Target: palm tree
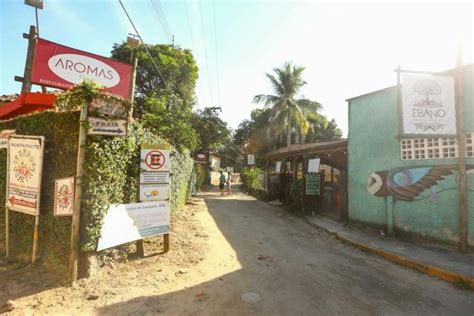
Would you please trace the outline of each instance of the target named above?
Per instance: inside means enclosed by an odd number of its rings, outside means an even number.
[[[271,107],[271,114],[269,120],[271,124],[271,130],[276,133],[281,135],[286,132],[287,142],[287,146],[291,146],[291,137],[292,131],[301,135],[301,140],[303,140],[305,135],[308,133],[310,126],[306,118],[311,113],[315,113],[323,107],[319,103],[305,98],[298,99],[296,98],[299,91],[306,83],[301,76],[302,72],[306,68],[294,66],[287,62],[282,68],[274,68],[275,75],[266,73],[267,78],[271,81],[275,95],[256,95],[254,98],[254,103],[263,103],[265,107]]]

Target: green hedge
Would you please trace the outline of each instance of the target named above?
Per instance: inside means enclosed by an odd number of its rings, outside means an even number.
[[[140,154],[140,143],[164,143],[161,138],[147,130],[139,123],[134,122],[129,125],[129,133],[127,137],[116,137],[98,136],[88,137],[86,156],[84,166],[84,179],[81,224],[81,249],[85,251],[94,251],[98,241],[103,218],[110,204],[135,202],[137,198]],[[67,113],[43,112],[38,114],[22,117],[9,121],[0,122],[0,129],[16,128],[17,134],[30,135],[43,135],[46,139],[45,155],[42,184],[39,253],[40,257],[49,263],[67,263],[70,235],[70,217],[53,217],[53,195],[55,179],[74,175],[76,168],[77,146],[79,123],[79,116],[77,112]],[[178,210],[185,202],[188,194],[193,162],[187,151],[180,152],[172,151],[171,202],[172,210]],[[31,251],[34,217],[16,212],[10,212],[12,256],[29,258]],[[0,177],[0,247],[4,247],[4,221],[6,150],[0,150],[0,171],[3,176]]]

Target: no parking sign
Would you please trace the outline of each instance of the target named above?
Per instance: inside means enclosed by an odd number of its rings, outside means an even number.
[[[164,172],[168,172],[170,169],[170,154],[171,146],[166,144],[162,145],[149,145],[145,144],[141,146],[141,170],[147,172],[158,172],[156,171]]]

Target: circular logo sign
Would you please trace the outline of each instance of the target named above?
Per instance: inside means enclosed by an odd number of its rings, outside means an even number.
[[[99,60],[87,56],[75,54],[60,54],[49,58],[48,65],[51,71],[58,76],[63,79],[74,84],[78,84],[87,79],[95,81],[101,85],[108,88],[116,86],[120,81],[120,77],[117,71],[107,64]]]
[[[162,152],[155,150],[147,153],[146,157],[145,157],[144,161],[147,167],[154,170],[157,170],[163,167],[165,163],[165,157]]]
[[[14,157],[13,162],[13,169],[15,177],[20,183],[24,183],[30,180],[33,176],[36,170],[36,165],[35,160],[30,150],[24,149],[17,153]]]

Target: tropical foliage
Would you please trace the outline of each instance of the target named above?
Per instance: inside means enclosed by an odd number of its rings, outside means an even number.
[[[272,134],[281,135],[285,134],[287,147],[291,145],[292,134],[295,134],[295,138],[298,139],[298,135],[305,136],[311,127],[307,119],[308,115],[312,113],[316,113],[323,107],[318,102],[303,98],[298,99],[297,96],[300,90],[306,83],[302,78],[303,67],[294,66],[286,62],[282,68],[273,68],[274,74],[266,74],[273,87],[275,95],[265,95],[261,94],[254,97],[254,102],[264,104],[265,108],[271,108],[269,119],[271,124],[267,127]]]

